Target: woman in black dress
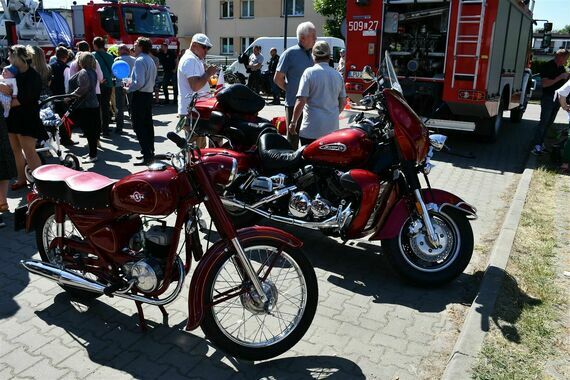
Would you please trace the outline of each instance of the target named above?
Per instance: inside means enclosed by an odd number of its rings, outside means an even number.
[[[9,138],[17,168],[17,181],[12,186],[12,190],[17,190],[26,186],[25,167],[26,161],[32,171],[41,165],[40,159],[35,149],[37,138],[43,135],[43,128],[39,115],[39,108],[38,104],[42,86],[40,75],[30,66],[31,56],[31,51],[22,45],[15,45],[9,48],[9,62],[19,70],[16,76],[18,91],[17,97],[13,98],[9,115],[6,121],[9,134]],[[10,96],[12,90],[7,86],[0,86],[0,92]]]

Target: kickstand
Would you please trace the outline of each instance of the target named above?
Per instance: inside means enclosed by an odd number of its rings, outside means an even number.
[[[141,331],[146,332],[148,329],[148,327],[145,320],[143,311],[142,307],[142,303],[139,301],[135,301],[135,302],[137,309],[139,318],[139,322],[141,329]]]
[[[168,326],[168,313],[163,305],[160,305],[158,306],[162,314],[163,318],[163,324],[167,326]]]

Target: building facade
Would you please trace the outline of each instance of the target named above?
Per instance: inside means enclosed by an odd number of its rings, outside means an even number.
[[[207,34],[213,45],[209,55],[215,55],[235,57],[243,51],[258,37],[279,37],[284,35],[284,10],[286,5],[288,10],[288,36],[295,36],[297,25],[306,21],[314,22],[318,35],[323,35],[324,17],[315,12],[312,0],[167,0],[166,3],[174,14],[178,15],[178,35],[181,40],[181,48],[188,48],[192,35],[199,32]]]
[[[535,59],[540,60],[547,60],[551,59],[553,55],[557,50],[562,48],[570,50],[570,34],[564,34],[552,33],[552,37],[549,45],[546,49],[541,47],[543,38],[543,34],[539,33],[534,33],[533,38],[532,50]]]

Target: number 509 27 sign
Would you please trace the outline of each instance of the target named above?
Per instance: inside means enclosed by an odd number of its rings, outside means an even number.
[[[377,30],[379,25],[379,21],[374,21],[370,20],[368,21],[349,21],[348,24],[348,31],[375,31]]]

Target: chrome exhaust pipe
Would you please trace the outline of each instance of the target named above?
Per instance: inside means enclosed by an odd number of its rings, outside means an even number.
[[[106,285],[79,275],[51,264],[36,260],[20,260],[21,265],[30,272],[41,276],[62,285],[78,288],[79,289],[101,294],[105,294],[104,292]],[[171,294],[166,297],[161,299],[155,298],[150,298],[143,296],[129,293],[125,293],[129,288],[126,290],[113,292],[111,296],[115,296],[131,300],[158,306],[163,306],[175,300],[181,292],[183,286],[185,275],[184,266],[180,258],[177,258],[176,263],[178,270],[178,278],[180,279],[177,283],[176,287]]]
[[[224,205],[253,212],[271,220],[310,229],[318,230],[322,228],[339,228],[338,219],[336,215],[326,220],[319,222],[309,222],[292,218],[289,218],[277,215],[264,211],[240,201],[233,199],[221,198],[222,202]]]
[[[101,294],[104,294],[105,286],[97,282],[58,267],[52,264],[36,260],[22,260],[21,263],[29,272],[36,274],[56,282],[61,285],[64,285]]]

